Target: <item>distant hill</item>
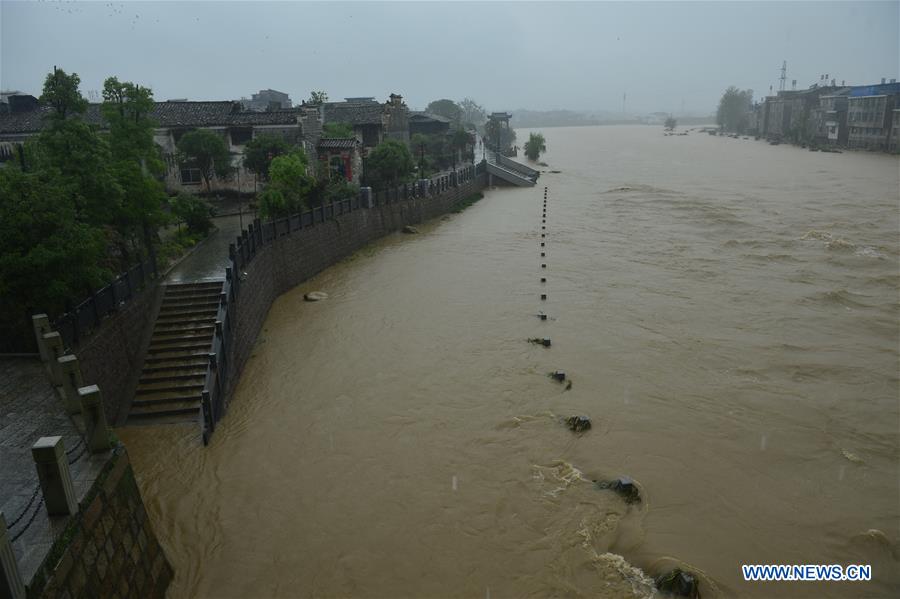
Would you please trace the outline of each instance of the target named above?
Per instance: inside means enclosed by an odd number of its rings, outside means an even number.
[[[665,113],[656,113],[652,115],[624,115],[620,113],[605,111],[592,112],[588,113],[568,110],[560,110],[540,111],[519,109],[512,111],[511,127],[516,128],[587,126],[626,124],[661,124]],[[715,115],[703,117],[676,116],[679,125],[711,124],[715,122]]]

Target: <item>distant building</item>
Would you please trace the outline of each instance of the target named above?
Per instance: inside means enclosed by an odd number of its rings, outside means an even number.
[[[326,102],[318,106],[322,116],[322,123],[345,123],[351,126],[357,139],[361,142],[363,148],[373,148],[386,139],[395,139],[409,144],[409,111],[401,96],[396,94],[391,94],[389,101],[382,104],[369,97],[348,98],[343,102]]]
[[[409,133],[411,137],[417,134],[421,134],[426,135],[448,133],[451,127],[451,119],[433,113],[421,111],[410,112],[409,119]]]
[[[362,173],[361,162],[361,142],[355,138],[323,138],[319,139],[317,146],[317,155],[320,165],[320,172],[328,174],[328,178],[333,181],[342,179],[359,185]]]
[[[816,134],[817,141],[831,145],[846,145],[848,136],[847,121],[847,112],[849,88],[845,88],[833,94],[820,96],[821,125]]]
[[[270,89],[266,89],[252,95],[251,99],[242,98],[241,103],[245,110],[258,112],[267,111],[275,111],[284,110],[292,108],[292,103],[288,94],[280,91]]]
[[[889,150],[895,153],[900,152],[900,108],[894,108],[892,111],[892,122],[889,145]]]
[[[256,177],[244,167],[242,158],[246,144],[252,139],[264,134],[280,136],[291,144],[300,146],[312,157],[316,156],[316,143],[321,135],[321,124],[318,110],[310,107],[293,108],[288,110],[261,112],[244,111],[238,101],[213,101],[209,102],[157,102],[150,116],[157,123],[153,139],[161,149],[167,169],[163,180],[169,192],[185,191],[198,193],[203,187],[199,171],[188,164],[181,164],[177,158],[177,142],[185,133],[198,129],[208,129],[220,135],[227,145],[233,157],[234,174],[229,180],[214,180],[211,185],[212,191],[231,191],[252,192],[258,189]],[[0,160],[8,160],[15,156],[15,146],[40,132],[50,111],[49,107],[39,105],[36,99],[18,100],[13,104],[32,108],[0,113]],[[90,104],[82,117],[84,121],[100,128],[105,127],[99,104]]]
[[[849,147],[873,149],[887,149],[889,145],[889,138],[891,133],[893,108],[897,105],[900,94],[900,83],[893,82],[876,85],[853,87],[849,94],[847,112],[847,125],[849,130],[847,143]]]

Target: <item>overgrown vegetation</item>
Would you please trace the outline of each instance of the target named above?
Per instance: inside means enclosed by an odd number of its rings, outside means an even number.
[[[178,159],[182,164],[193,166],[199,170],[206,185],[207,192],[211,191],[211,179],[216,178],[226,180],[230,177],[234,169],[231,163],[232,158],[224,139],[221,135],[208,129],[198,129],[184,134],[177,143]]]
[[[380,143],[370,154],[367,165],[367,172],[370,184],[376,189],[386,189],[411,180],[414,167],[414,161],[407,145],[397,140],[389,139]]]
[[[729,86],[721,98],[717,111],[716,122],[722,129],[740,134],[745,132],[749,124],[749,115],[752,105],[753,94],[752,90],[740,90],[734,86]]]
[[[279,135],[265,134],[255,137],[246,144],[243,163],[246,168],[257,175],[261,180],[267,181],[269,173],[269,167],[273,158],[289,153],[293,147]]]
[[[530,133],[529,137],[524,146],[524,151],[526,155],[530,160],[535,161],[539,158],[540,154],[547,150],[544,136],[540,133],[536,133]]]
[[[672,116],[668,116],[665,121],[664,128],[669,131],[673,131],[677,126],[677,120]]]
[[[47,75],[40,100],[49,108],[42,132],[26,144],[21,163],[10,163],[0,170],[0,338],[2,347],[14,350],[31,344],[30,315],[41,311],[56,316],[65,310],[67,301],[78,301],[110,280],[117,273],[152,254],[158,241],[157,229],[168,221],[165,190],[160,180],[166,169],[153,138],[153,124],[149,116],[154,104],[151,89],[110,77],[104,83],[102,113],[108,126],[103,132],[82,119],[88,103],[79,93],[80,77],[57,69]]]
[[[306,198],[312,190],[316,182],[308,173],[308,161],[304,152],[297,147],[287,154],[279,156],[273,159],[269,167],[269,183],[265,191],[259,195],[259,206],[260,216],[265,219],[281,218],[301,211],[307,207]]]
[[[323,127],[323,137],[332,138],[350,138],[354,137],[353,127],[350,123],[340,122],[328,122]]]

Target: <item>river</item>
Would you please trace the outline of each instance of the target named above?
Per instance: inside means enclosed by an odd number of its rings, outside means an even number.
[[[419,235],[391,235],[276,300],[224,420],[205,449],[194,428],[125,428],[118,431],[128,446],[152,521],[177,573],[169,597],[398,597],[647,596],[651,577],[679,563],[702,576],[704,597],[884,597],[900,595],[900,421],[898,364],[900,267],[898,158],[864,153],[833,154],[698,133],[667,137],[656,126],[546,128],[548,170],[533,189],[497,188],[468,210],[421,226]],[[872,564],[872,583],[747,583],[741,579],[740,564]],[[638,482],[644,500],[630,505],[590,482],[626,475]],[[575,413],[590,416],[594,428],[577,436],[559,421]],[[547,258],[539,257],[543,187],[548,186]],[[569,391],[546,375],[563,368],[573,384]],[[303,303],[304,291],[327,291],[326,302]],[[526,342],[534,336],[552,338],[550,349]]]

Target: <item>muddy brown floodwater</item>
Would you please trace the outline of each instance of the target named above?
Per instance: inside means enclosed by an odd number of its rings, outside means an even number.
[[[170,597],[281,597],[308,596],[401,597],[648,596],[648,578],[681,563],[704,576],[704,597],[900,597],[900,485],[898,481],[898,303],[900,259],[898,158],[860,153],[828,154],[702,134],[666,137],[655,127],[546,128],[548,169],[534,189],[496,189],[465,212],[422,226],[419,236],[392,235],[281,297],[274,304],[225,418],[206,449],[193,428],[122,428],[154,524],[177,573]],[[874,581],[867,583],[745,583],[741,563],[872,564]],[[639,481],[645,501],[631,505],[589,481],[624,475]],[[550,187],[546,271],[539,267],[542,186]],[[559,422],[573,413],[591,416],[594,429],[577,437]],[[569,392],[546,376],[560,367],[574,382]],[[329,300],[304,304],[304,291],[326,290]],[[551,349],[526,343],[533,336],[550,336]]]

